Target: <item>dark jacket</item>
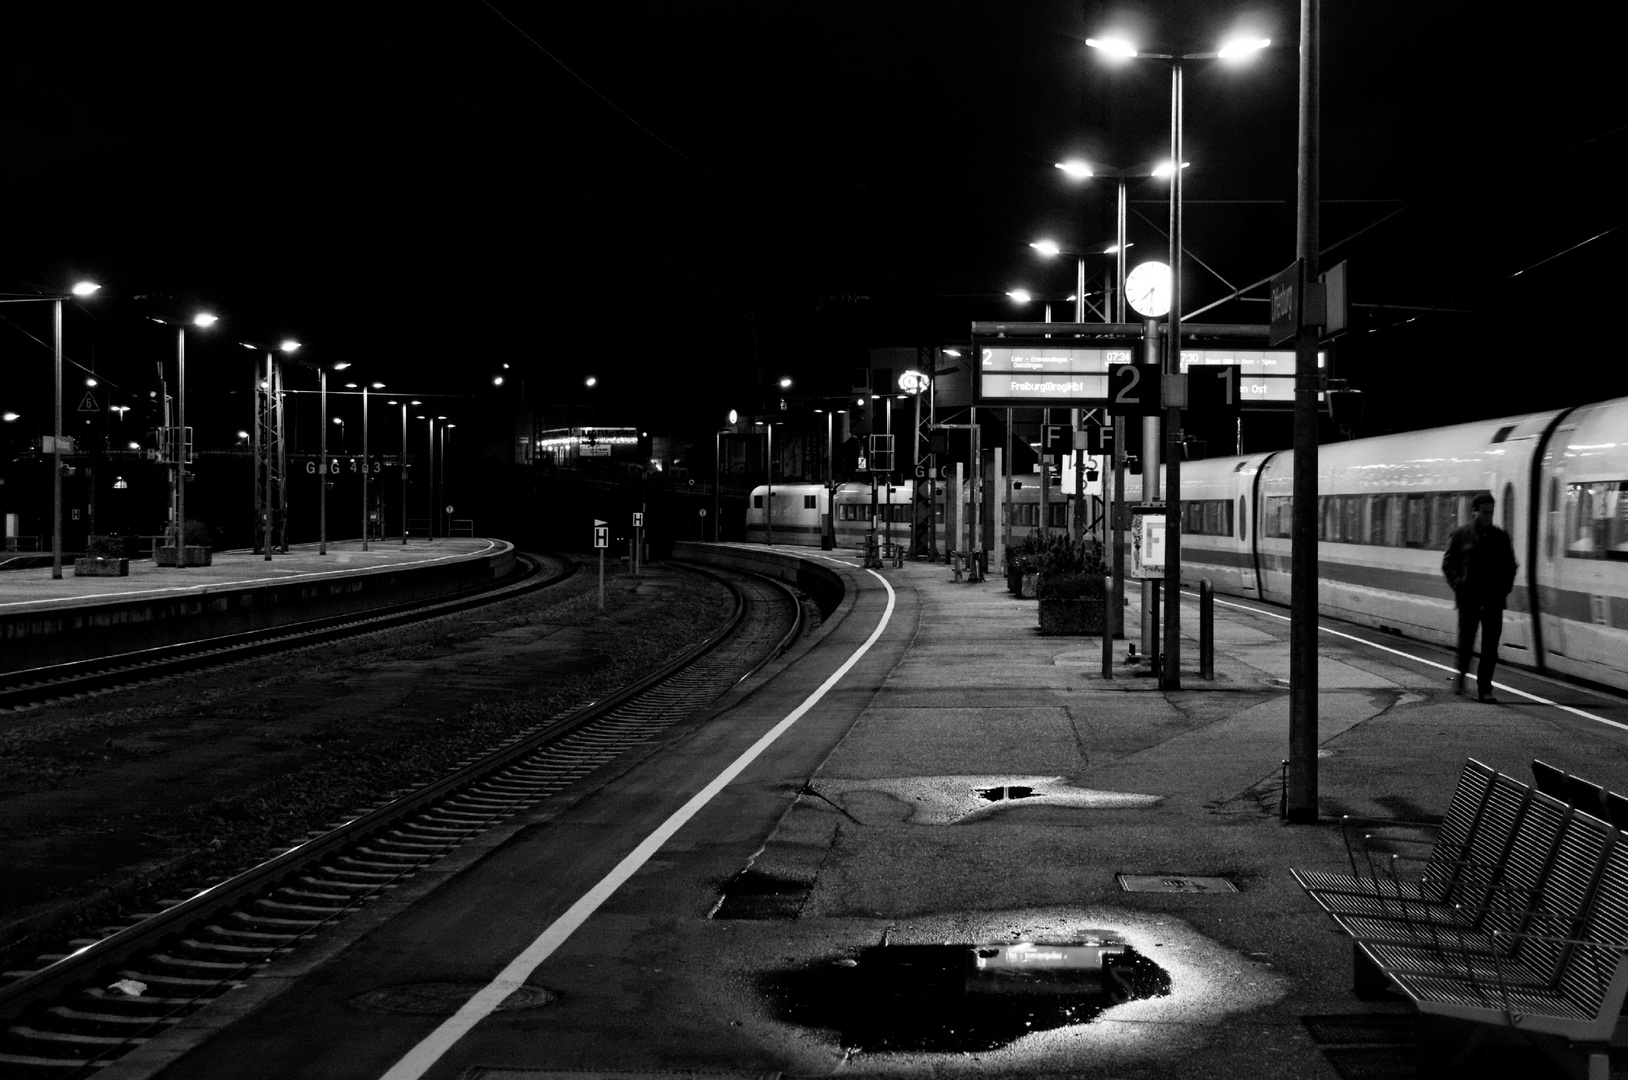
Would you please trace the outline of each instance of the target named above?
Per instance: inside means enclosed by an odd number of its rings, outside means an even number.
[[[1513,586],[1517,567],[1508,533],[1494,525],[1479,526],[1473,522],[1454,531],[1442,561],[1442,572],[1454,591],[1458,607],[1502,607]]]

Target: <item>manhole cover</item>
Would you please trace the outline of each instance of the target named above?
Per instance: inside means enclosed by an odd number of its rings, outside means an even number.
[[[1138,875],[1120,873],[1115,876],[1123,892],[1160,892],[1202,894],[1209,893],[1237,893],[1237,888],[1228,878],[1217,876],[1201,876],[1170,874]]]
[[[368,1011],[420,1015],[452,1015],[484,987],[478,984],[446,983],[429,983],[385,987],[366,992],[351,999],[351,1004]],[[497,1011],[519,1011],[546,1006],[557,999],[557,994],[539,987],[524,986],[515,990],[497,1007]]]

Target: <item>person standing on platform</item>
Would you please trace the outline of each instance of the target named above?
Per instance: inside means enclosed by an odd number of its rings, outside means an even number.
[[[1491,522],[1496,499],[1484,492],[1471,500],[1472,522],[1454,531],[1442,561],[1442,570],[1455,595],[1458,618],[1457,658],[1453,692],[1462,696],[1478,625],[1482,635],[1477,677],[1478,700],[1488,703],[1497,703],[1491,691],[1506,599],[1513,587],[1517,566],[1509,534]]]

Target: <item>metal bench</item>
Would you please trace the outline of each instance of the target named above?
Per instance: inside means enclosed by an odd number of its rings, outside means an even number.
[[[1295,877],[1352,940],[1358,992],[1378,981],[1408,997],[1422,1013],[1475,1022],[1476,1028],[1458,1060],[1501,1032],[1532,1040],[1570,1071],[1601,1080],[1608,1075],[1607,1049],[1616,1031],[1628,989],[1628,838],[1612,824],[1560,800],[1471,761],[1467,764],[1422,877],[1415,880],[1396,874],[1393,860],[1349,857],[1353,873],[1331,875],[1294,871]]]

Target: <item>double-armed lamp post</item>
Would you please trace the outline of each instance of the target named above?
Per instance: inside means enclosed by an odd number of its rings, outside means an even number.
[[[1171,155],[1169,235],[1170,299],[1163,372],[1167,385],[1181,374],[1181,291],[1183,152],[1183,68],[1187,61],[1212,59],[1231,60],[1246,58],[1271,44],[1269,39],[1246,37],[1229,40],[1216,51],[1181,53],[1142,53],[1124,37],[1088,38],[1085,44],[1116,60],[1149,59],[1168,62],[1172,74],[1170,137]],[[1168,405],[1165,418],[1166,468],[1166,516],[1164,658],[1160,679],[1162,689],[1175,689],[1180,687],[1180,614],[1179,599],[1181,551],[1180,518],[1181,405]]]

